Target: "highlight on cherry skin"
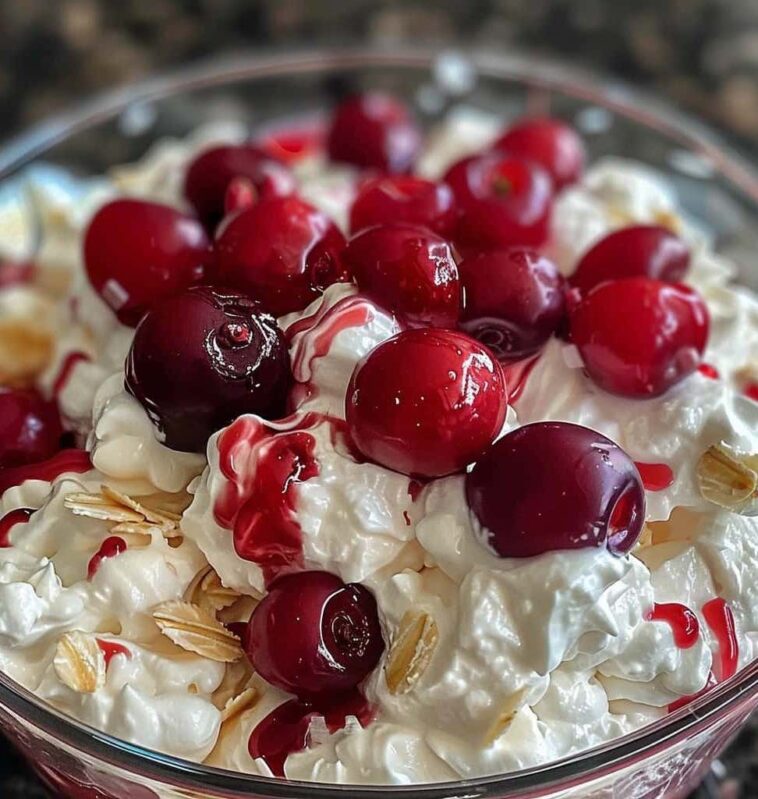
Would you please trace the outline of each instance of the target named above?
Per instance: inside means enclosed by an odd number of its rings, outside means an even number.
[[[211,259],[210,241],[201,223],[193,217],[160,203],[127,198],[114,200],[101,207],[90,221],[84,237],[84,263],[90,283],[123,324],[135,327],[145,312],[164,299],[201,280]]]
[[[286,398],[291,382],[291,367],[284,337],[274,318],[249,296],[235,291],[198,285],[164,301],[145,316],[136,331],[125,365],[125,387],[142,405],[163,436],[166,446],[182,451],[203,452],[209,436],[244,413],[255,413],[267,418],[278,418],[284,414]]]
[[[402,223],[389,223],[364,229],[352,238],[345,249],[343,259],[363,293],[393,313],[403,322],[413,326],[454,327],[458,322],[461,301],[458,269],[450,246],[447,241],[423,227]]]
[[[464,258],[459,265],[463,302],[460,327],[488,347],[502,362],[517,360],[536,353],[560,327],[566,315],[565,280],[551,260],[534,250],[526,248],[509,248],[476,253]]]
[[[280,577],[272,583],[267,594],[255,608],[249,621],[244,644],[254,670],[270,683],[301,698],[309,698],[349,691],[363,681],[375,668],[384,650],[384,643],[375,598],[369,590],[360,584],[344,584],[336,575],[321,571],[306,571]]]
[[[341,257],[345,244],[344,236],[328,216],[295,195],[262,200],[226,218],[219,228],[214,245],[215,258],[211,282],[239,290],[259,300],[270,313],[279,316],[302,309],[319,297],[328,286],[338,282],[349,282],[351,277]]]
[[[675,284],[684,279],[690,264],[690,251],[685,242],[669,229],[659,225],[632,225],[612,232],[600,240],[583,255],[570,279],[570,285],[585,294],[597,285],[605,281],[640,276]]]
[[[570,309],[569,320],[570,339],[578,349],[587,372],[594,382],[609,392],[632,398],[647,398],[661,395],[695,371],[700,363],[707,342],[709,327],[709,313],[704,301],[696,290],[682,284],[672,284],[644,277],[632,277],[601,283]]]
[[[632,459],[613,441],[590,428],[563,422],[537,422],[516,429],[497,441],[466,475],[466,496],[469,507],[480,525],[483,543],[500,557],[529,557],[559,550],[607,547],[615,555],[627,554],[639,538],[645,518],[645,493],[639,473]]]
[[[464,333],[434,328],[405,330],[379,345],[358,363],[351,378],[346,397],[346,419],[353,442],[366,458],[395,471],[415,477],[434,478],[462,471],[488,448],[502,429],[507,406],[507,390],[502,367],[488,349]]]

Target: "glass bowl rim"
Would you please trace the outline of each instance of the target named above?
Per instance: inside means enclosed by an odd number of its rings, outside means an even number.
[[[0,672],[0,705],[59,741],[109,764],[179,788],[248,793],[256,789],[271,797],[291,798],[294,792],[316,799],[374,799],[388,793],[408,799],[450,799],[452,790],[461,799],[502,796],[502,792],[555,788],[563,790],[588,778],[595,780],[633,764],[655,752],[700,732],[728,712],[748,704],[758,688],[758,660],[754,660],[737,674],[684,707],[623,737],[547,764],[505,774],[440,783],[399,786],[333,785],[263,777],[220,769],[170,756],[122,740],[66,716]],[[0,181],[5,180],[64,139],[113,118],[133,104],[159,101],[176,93],[232,84],[248,79],[273,78],[313,71],[334,72],[356,67],[431,68],[442,55],[462,54],[461,48],[372,46],[274,50],[211,59],[97,95],[72,109],[46,119],[0,145]],[[613,79],[562,62],[516,52],[500,53],[482,47],[467,48],[463,57],[475,67],[478,75],[519,82],[561,92],[604,108],[664,134],[703,157],[754,204],[758,205],[758,170],[708,126],[663,102],[660,98]]]

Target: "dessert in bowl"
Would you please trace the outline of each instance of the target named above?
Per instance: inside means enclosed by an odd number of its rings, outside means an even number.
[[[681,209],[669,185],[645,165],[616,156],[587,160],[581,135],[559,118],[489,115],[455,106],[425,135],[399,98],[371,91],[342,100],[332,114],[256,133],[203,128],[187,141],[157,144],[142,160],[63,196],[37,189],[42,238],[32,268],[14,267],[6,295],[28,355],[6,367],[7,426],[3,443],[2,671],[59,712],[139,747],[242,774],[351,785],[446,783],[538,767],[635,732],[708,695],[753,661],[758,404],[753,400],[758,300],[732,283],[734,264],[715,252],[706,230]]]

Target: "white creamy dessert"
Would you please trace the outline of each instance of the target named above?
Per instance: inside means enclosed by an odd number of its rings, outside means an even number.
[[[326,783],[411,784],[489,775],[541,764],[616,738],[666,714],[752,660],[758,643],[758,519],[748,497],[718,505],[703,487],[703,455],[720,453],[755,478],[756,462],[739,459],[758,453],[758,404],[742,390],[758,350],[758,298],[728,283],[735,272],[691,221],[682,217],[671,189],[645,166],[618,158],[604,158],[556,196],[545,251],[568,276],[589,248],[615,229],[634,224],[664,224],[675,229],[692,254],[686,282],[700,292],[710,312],[711,330],[704,361],[720,375],[697,369],[656,398],[632,399],[604,390],[589,376],[577,346],[553,335],[527,369],[505,368],[510,400],[500,436],[537,421],[569,422],[593,429],[615,442],[638,464],[646,487],[646,526],[631,551],[618,554],[602,544],[515,558],[497,554],[468,503],[465,471],[420,481],[357,454],[344,411],[351,377],[363,358],[407,325],[352,283],[335,282],[305,307],[279,316],[293,371],[287,419],[269,420],[245,414],[211,436],[204,453],[174,450],[141,403],[124,386],[124,362],[133,344],[134,328],[121,323],[88,282],[81,255],[84,232],[97,208],[123,194],[189,209],[181,185],[188,165],[209,142],[240,143],[242,131],[221,129],[158,145],[139,163],[65,192],[37,186],[34,198],[44,221],[35,282],[0,291],[0,338],[13,315],[27,329],[36,327],[41,303],[54,310],[44,321],[50,349],[32,378],[43,391],[55,394],[66,426],[89,452],[92,462],[8,479],[0,501],[5,546],[0,551],[0,668],[49,704],[96,728],[150,749],[242,772]],[[293,746],[278,766],[249,743],[259,725],[294,697],[255,673],[240,642],[241,628],[279,575],[296,569],[327,572],[369,590],[377,602],[384,652],[359,689],[366,705],[333,723],[315,700],[306,717],[307,746]],[[261,522],[266,532],[285,522],[300,538],[300,550],[284,568],[250,556],[238,521],[268,510],[260,486],[267,470],[291,455],[291,435],[306,436],[312,472],[303,457],[279,488],[286,510]],[[361,176],[358,169],[331,164],[319,149],[291,162],[299,193],[345,228]],[[437,181],[454,162],[493,143],[501,122],[457,109],[428,139],[418,170]],[[11,254],[15,242],[0,240],[0,248]]]

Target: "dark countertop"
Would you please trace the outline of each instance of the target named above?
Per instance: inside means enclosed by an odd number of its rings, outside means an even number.
[[[687,110],[705,118],[738,146],[758,156],[758,0],[471,0],[415,0],[352,0],[343,4],[329,0],[124,0],[118,3],[93,0],[1,0],[0,29],[4,34],[0,57],[0,139],[45,116],[69,107],[86,95],[141,78],[150,73],[226,51],[267,46],[311,45],[348,41],[453,43],[525,50],[570,60],[650,88]],[[745,799],[758,796],[758,719],[729,749],[718,772],[696,798]],[[7,746],[0,755],[0,798],[5,799],[38,799],[46,796]]]

